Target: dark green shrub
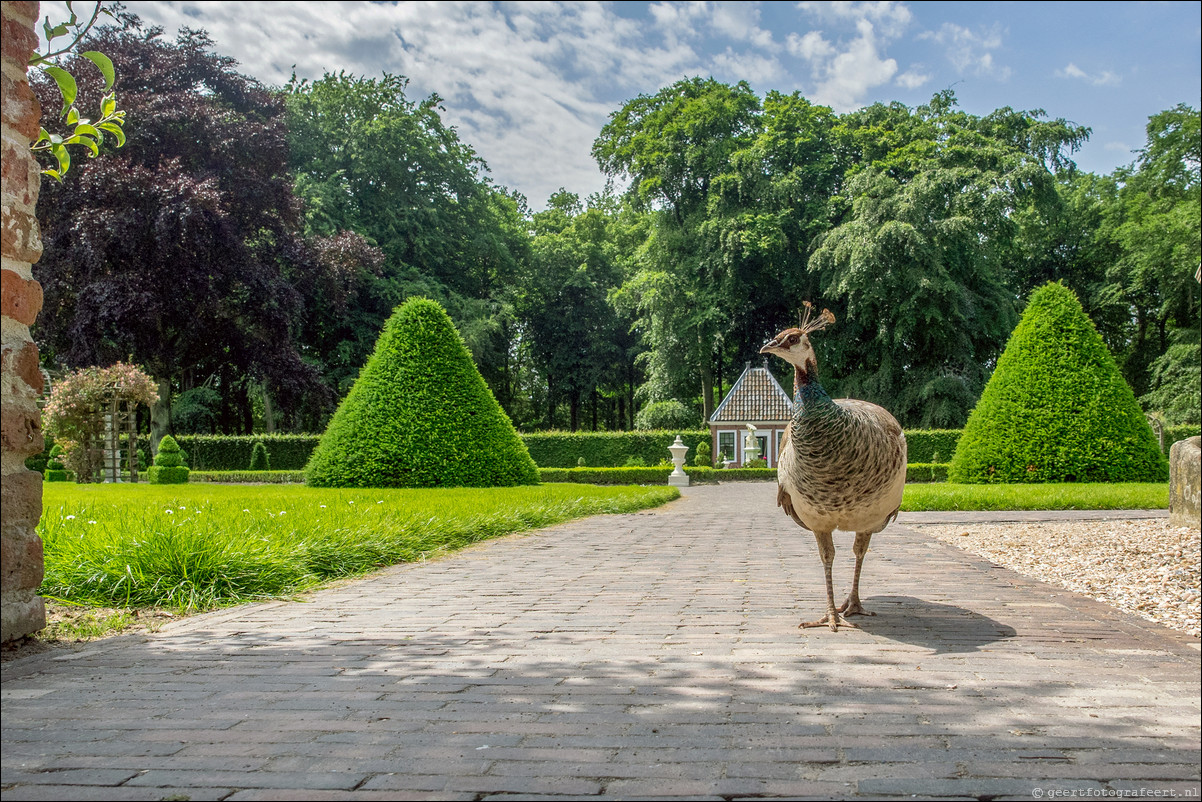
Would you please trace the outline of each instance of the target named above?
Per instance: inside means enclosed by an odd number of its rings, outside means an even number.
[[[265,444],[261,441],[257,441],[253,446],[249,468],[250,471],[267,471],[271,470],[269,459]]]
[[[694,459],[694,465],[701,467],[712,467],[712,453],[710,441],[708,439],[702,441],[697,444]]]
[[[677,400],[668,400],[649,404],[643,407],[635,416],[634,425],[637,430],[648,430],[695,429],[701,424],[700,415]]]
[[[246,484],[271,483],[275,484],[298,483],[305,483],[304,471],[282,471],[278,470],[260,471],[193,471],[189,475],[189,482]]]
[[[907,442],[907,459],[909,463],[934,463],[949,462],[956,449],[963,430],[908,430],[904,432]]]
[[[432,300],[413,298],[398,308],[386,324],[371,358],[339,407],[306,468],[306,481],[312,486],[359,487],[508,486],[539,483],[537,469],[526,448],[476,368],[465,345],[443,308]]]
[[[153,484],[169,484],[188,483],[189,469],[184,463],[183,454],[176,440],[168,434],[160,442],[154,465],[148,469],[148,481]]]
[[[64,451],[61,446],[56,444],[52,449],[45,467],[45,481],[52,482],[62,482],[69,481],[70,477],[70,472],[66,470],[65,466],[62,461],[62,456]]]
[[[668,448],[674,441],[676,435],[680,433],[683,443],[693,449],[703,440],[710,441],[709,431],[684,431],[578,432],[564,432],[560,431],[529,433],[521,436],[538,467],[572,468],[577,466],[578,459],[584,457],[587,466],[606,467],[624,467],[631,458],[641,459],[643,465],[654,465],[671,456]]]
[[[586,461],[584,457],[579,457],[577,461],[577,467],[586,467]]]
[[[762,469],[767,468],[767,460],[764,458],[756,458],[745,461],[743,468],[752,469]]]
[[[920,483],[947,481],[949,464],[945,463],[909,463],[907,466],[906,481]]]
[[[1074,293],[1062,284],[1050,283],[1034,292],[961,436],[948,474],[951,482],[1135,482],[1166,481],[1168,465],[1132,391]]]

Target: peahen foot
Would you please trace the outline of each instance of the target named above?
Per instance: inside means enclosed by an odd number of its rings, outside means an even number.
[[[842,605],[835,609],[844,616],[856,615],[875,616],[876,612],[871,612],[864,609],[861,604],[858,596],[849,595]]]
[[[825,625],[829,627],[832,632],[838,631],[838,626],[843,625],[852,628],[859,628],[858,625],[847,620],[836,610],[832,610],[825,616],[821,619],[809,622],[802,622],[798,628],[813,628]]]

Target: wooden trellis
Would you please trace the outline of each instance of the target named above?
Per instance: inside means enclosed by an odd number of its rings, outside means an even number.
[[[138,482],[137,432],[136,427],[136,404],[114,396],[97,410],[97,414],[104,417],[104,431],[99,443],[89,445],[90,448],[98,448],[102,455],[99,480],[105,483]]]

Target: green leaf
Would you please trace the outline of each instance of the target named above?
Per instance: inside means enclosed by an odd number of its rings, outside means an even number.
[[[65,146],[60,143],[54,143],[51,147],[51,152],[59,164],[59,168],[58,172],[60,176],[65,175],[70,167],[71,161],[70,154]]]
[[[115,70],[112,61],[105,55],[97,51],[87,51],[79,54],[94,63],[102,73],[105,79],[105,90],[106,92],[112,88],[115,82]]]
[[[73,125],[79,122],[80,116],[76,107],[72,106],[67,115],[66,122],[69,125]]]
[[[77,134],[66,140],[63,145],[78,144],[83,145],[89,149],[94,157],[98,155],[99,149],[97,143],[89,136],[82,136]]]
[[[102,99],[101,113],[102,118],[109,118],[116,110],[116,104],[115,95],[111,92]]]
[[[77,85],[75,79],[64,69],[54,66],[44,66],[40,68],[52,77],[59,87],[63,100],[63,108],[60,116],[65,115],[73,104],[77,93]]]
[[[117,139],[117,146],[118,148],[124,145],[125,141],[125,135],[121,127],[115,123],[107,122],[105,123],[101,123],[98,127],[102,130],[113,134]]]

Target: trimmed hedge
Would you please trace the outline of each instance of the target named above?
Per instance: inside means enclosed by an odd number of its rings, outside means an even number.
[[[305,470],[307,484],[316,487],[487,487],[538,484],[538,471],[521,439],[478,371],[465,344],[443,307],[430,299],[412,298],[400,306],[386,323],[375,350],[335,414]]]
[[[258,434],[251,435],[179,435],[174,438],[190,456],[191,465],[194,469],[209,471],[234,471],[245,470],[250,463],[255,442],[264,443],[271,466],[277,470],[303,470],[320,440],[320,435],[310,434]],[[138,438],[139,449],[149,450],[149,435],[143,435]]]
[[[190,470],[184,463],[181,448],[172,436],[166,435],[160,442],[154,465],[148,469],[148,481],[152,484],[182,484],[188,482]]]
[[[271,469],[269,457],[264,443],[260,440],[255,442],[252,448],[252,454],[249,466],[249,471],[270,471]]]
[[[670,458],[669,448],[678,433],[690,450],[687,456],[694,457],[699,441],[710,442],[709,430],[673,431],[659,431],[597,432],[576,432],[550,431],[522,435],[532,459],[541,468],[575,468],[582,457],[588,467],[623,467],[631,459],[640,459],[652,467]]]
[[[1036,290],[998,361],[996,369],[969,418],[949,469],[949,479],[955,483],[1106,482],[1160,482],[1168,479],[1168,464],[1132,391],[1075,294],[1063,284],[1050,283]]]
[[[669,457],[667,449],[677,433],[639,432],[543,432],[520,434],[538,467],[576,467],[578,458],[583,457],[588,465],[607,459],[615,461],[598,467],[622,467],[635,453],[623,449],[637,449],[644,462],[656,464]],[[255,442],[264,441],[273,470],[302,471],[320,439],[318,434],[261,434],[247,436],[182,435],[175,438],[192,456],[193,464],[203,471],[244,471]],[[909,460],[913,463],[947,463],[954,454],[962,430],[910,430],[906,433]],[[1202,434],[1202,428],[1197,423],[1165,427],[1165,455],[1175,442]],[[695,458],[698,443],[709,441],[708,432],[682,432],[682,441],[690,446],[689,463]],[[36,465],[31,457],[25,465],[33,470],[43,470],[51,449],[49,445]],[[569,463],[550,465],[544,462],[570,456],[583,451]],[[140,450],[149,450],[149,438],[143,434],[138,441]],[[659,456],[650,456],[659,449]]]
[[[948,463],[909,463],[907,466],[906,479],[908,483],[946,482],[948,477]]]
[[[266,471],[197,471],[193,470],[190,475],[190,480],[195,482],[248,484],[261,483],[279,484],[294,483],[303,483],[305,480],[303,471],[270,470]]]

